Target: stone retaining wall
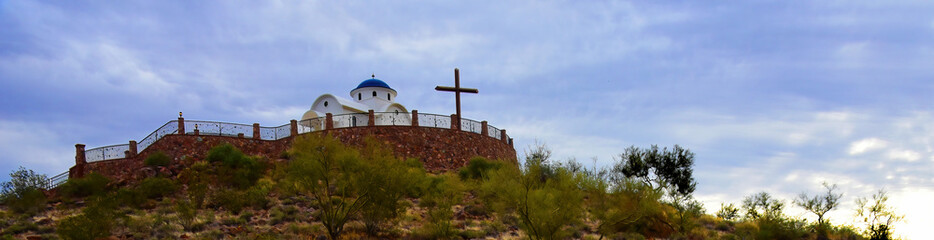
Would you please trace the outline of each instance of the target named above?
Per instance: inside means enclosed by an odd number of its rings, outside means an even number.
[[[392,147],[398,158],[416,158],[422,161],[429,172],[440,172],[456,169],[466,165],[470,158],[477,156],[505,161],[517,165],[517,156],[514,148],[500,140],[474,133],[450,129],[406,126],[368,126],[325,130],[305,134],[329,134],[339,139],[346,144],[358,147],[363,146],[365,137],[371,136],[387,145]],[[83,166],[76,166],[71,169],[71,176],[80,177],[91,172],[97,172],[119,182],[126,181],[136,181],[153,174],[151,171],[159,171],[144,166],[143,159],[160,150],[175,159],[170,169],[178,169],[197,160],[203,160],[212,147],[225,143],[229,143],[238,148],[246,154],[262,156],[271,159],[279,159],[282,153],[290,148],[293,138],[289,137],[277,140],[261,140],[249,138],[227,137],[223,136],[167,135],[133,157],[87,163]]]

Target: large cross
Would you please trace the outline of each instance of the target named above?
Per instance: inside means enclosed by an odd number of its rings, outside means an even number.
[[[459,82],[459,69],[455,68],[454,72],[455,74],[455,86],[453,87],[440,86],[436,86],[435,90],[440,91],[445,91],[454,92],[456,97],[456,113],[458,120],[462,118],[461,112],[460,95],[461,92],[468,93],[478,93],[478,89],[470,88],[461,88]],[[458,123],[456,128],[460,129],[460,124]]]

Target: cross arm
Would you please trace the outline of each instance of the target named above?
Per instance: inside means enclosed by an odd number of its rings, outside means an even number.
[[[478,89],[472,88],[460,88],[441,86],[436,86],[435,90],[440,91],[460,92],[469,93],[478,93]]]

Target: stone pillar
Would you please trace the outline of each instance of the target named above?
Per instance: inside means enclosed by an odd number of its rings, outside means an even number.
[[[291,121],[290,119],[290,136],[294,137],[298,135],[298,132],[297,125],[298,127],[297,120],[292,119]]]
[[[368,109],[368,126],[375,126],[375,115],[374,110],[370,109],[369,111]]]
[[[68,171],[70,171],[69,176],[71,178],[83,178],[85,171],[85,167],[87,163],[85,153],[85,144],[76,144],[75,147],[76,149],[75,166]]]
[[[509,146],[514,148],[514,144],[512,143],[514,143],[513,138],[509,138]]]
[[[481,135],[486,136],[488,136],[488,122],[486,121],[481,121]]]
[[[333,129],[333,115],[330,113],[326,113],[325,130],[328,130]]]
[[[134,140],[130,140],[129,143],[129,153],[127,156],[127,158],[137,157],[135,156],[138,154],[138,150],[137,142]]]
[[[184,118],[181,116],[181,112],[178,114],[180,115],[178,119],[178,134],[184,135],[186,133],[185,130]]]
[[[260,132],[260,125],[258,123],[254,123],[253,126],[253,139],[261,139]]]
[[[450,115],[451,129],[461,130],[460,129],[459,118],[456,114],[452,114]]]
[[[412,110],[412,119],[411,117],[412,125],[413,127],[417,127],[419,126],[418,119],[418,111],[416,110]]]
[[[501,129],[500,132],[502,141],[504,142],[502,143],[508,144],[509,140],[508,142],[506,131],[505,129]]]

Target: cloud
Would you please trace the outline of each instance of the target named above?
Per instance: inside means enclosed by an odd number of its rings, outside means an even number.
[[[849,155],[858,155],[864,153],[868,151],[880,149],[886,147],[887,143],[886,141],[876,138],[867,138],[851,143],[848,152]]]
[[[910,162],[918,161],[921,157],[921,155],[917,152],[909,150],[890,150],[887,155],[889,159],[894,160],[902,160]]]

